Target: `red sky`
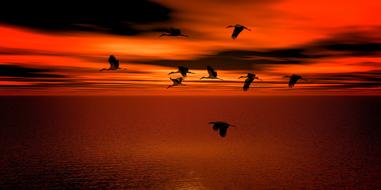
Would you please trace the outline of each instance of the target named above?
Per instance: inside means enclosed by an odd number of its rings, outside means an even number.
[[[362,1],[354,0],[324,0],[316,1],[294,0],[238,0],[234,1],[222,0],[195,0],[189,1],[167,0],[158,0],[157,3],[171,10],[169,21],[133,25],[137,28],[177,27],[190,36],[189,38],[175,38],[167,37],[159,38],[160,32],[154,31],[142,33],[138,35],[117,35],[108,33],[75,31],[49,31],[16,24],[0,22],[0,68],[0,95],[180,95],[322,95],[381,95],[381,65],[380,61],[381,35],[381,1],[375,0]],[[188,66],[196,74],[188,76],[185,81],[186,86],[165,89],[171,82],[167,73],[175,70],[178,65]],[[243,81],[237,78],[249,72],[256,73],[263,81],[255,82],[247,93],[241,90]],[[98,69],[108,67],[107,59],[110,54],[116,55],[121,62],[121,67],[128,70],[102,72]],[[235,41],[230,38],[231,30],[224,27],[238,22],[252,29],[251,33],[245,30]],[[210,63],[225,81],[200,81],[199,78],[208,74],[205,69]],[[308,81],[302,81],[293,89],[288,89],[286,76],[294,73],[303,75]]]

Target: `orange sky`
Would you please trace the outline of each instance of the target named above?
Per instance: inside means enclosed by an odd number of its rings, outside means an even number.
[[[16,66],[16,73],[20,68],[39,69],[34,75],[4,74],[0,71],[0,95],[188,95],[192,94],[205,95],[327,95],[339,94],[344,95],[381,95],[381,73],[380,52],[367,47],[380,47],[381,41],[381,1],[375,0],[362,1],[354,0],[324,0],[316,1],[294,0],[238,0],[233,2],[226,0],[194,0],[190,1],[158,0],[158,3],[173,10],[170,15],[172,20],[168,22],[150,24],[150,26],[170,27],[174,26],[180,28],[191,37],[185,38],[158,37],[160,32],[149,32],[131,36],[114,35],[105,33],[73,31],[57,32],[46,31],[9,24],[0,24],[0,66]],[[246,62],[252,60],[249,66],[239,67],[240,62],[222,63],[212,63],[224,81],[204,81],[200,82],[199,78],[207,75],[206,70],[199,67],[197,62],[212,57],[219,61],[221,52],[233,52],[232,56],[241,51],[249,51],[251,56],[231,57]],[[175,70],[179,63],[183,63],[191,68],[196,74],[188,76],[185,80],[186,86],[166,89],[170,82],[168,73]],[[252,56],[253,52],[269,52],[273,55],[275,50],[288,50],[294,48],[303,49],[303,56],[267,56],[263,57],[272,63],[262,63],[262,56]],[[242,92],[242,81],[237,78],[249,72],[255,73],[264,80],[255,82],[249,92]],[[121,61],[121,68],[128,68],[124,71],[99,72],[100,68],[108,67],[107,59],[110,54],[116,55]],[[253,30],[242,32],[236,41],[230,38],[231,30],[224,27],[236,23],[244,24]],[[288,89],[286,76],[295,73],[300,74],[309,80],[298,83],[295,89]],[[136,25],[143,29],[148,25]]]

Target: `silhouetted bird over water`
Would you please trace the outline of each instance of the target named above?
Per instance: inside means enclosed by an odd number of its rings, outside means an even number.
[[[108,61],[110,65],[110,67],[108,68],[104,68],[99,71],[110,70],[116,70],[120,69],[119,66],[119,61],[114,55],[110,55]]]
[[[202,79],[218,79],[222,80],[222,79],[217,77],[218,75],[216,71],[210,66],[207,66],[207,70],[209,75],[208,77],[204,77],[206,76],[199,78]]]
[[[173,83],[173,84],[168,86],[167,89],[171,87],[183,85],[182,82],[183,82],[183,78],[181,77],[177,78],[170,78],[170,79]]]
[[[172,36],[176,37],[179,36],[188,37],[188,35],[183,34],[181,30],[177,28],[169,28],[166,32],[160,35],[160,37],[167,36]]]
[[[247,76],[243,76],[239,77],[239,79],[242,78],[246,78],[245,82],[244,83],[243,90],[246,91],[248,90],[251,84],[254,80],[254,79],[258,79],[259,80],[258,76],[257,78],[256,75],[252,73],[248,73]]]
[[[196,74],[192,72],[190,72],[188,68],[184,66],[178,66],[178,71],[168,73],[170,74],[168,75],[172,74],[179,73],[184,77],[186,77],[188,73],[191,74]]]
[[[294,74],[290,76],[289,82],[288,84],[289,88],[293,88],[295,84],[296,84],[298,80],[302,79],[306,80],[301,76],[296,74]]]
[[[209,125],[212,125],[214,131],[219,131],[219,135],[222,137],[225,137],[227,133],[227,129],[230,127],[235,127],[235,126],[225,122],[220,121],[217,121],[213,122],[209,122]]]
[[[232,35],[231,34],[232,39],[236,39],[241,32],[245,29],[249,31],[250,31],[252,30],[242,25],[238,24],[234,25],[230,25],[225,28],[230,28],[234,27],[234,29]]]

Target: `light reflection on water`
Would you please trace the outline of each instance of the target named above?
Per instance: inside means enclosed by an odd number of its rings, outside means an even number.
[[[0,189],[56,189],[69,188],[138,189],[379,189],[381,185],[378,180],[381,175],[380,111],[381,99],[376,97],[238,97],[47,97],[2,97],[0,101],[1,116],[0,141]],[[225,120],[239,126],[228,130],[227,138],[220,138],[206,123],[215,120]]]

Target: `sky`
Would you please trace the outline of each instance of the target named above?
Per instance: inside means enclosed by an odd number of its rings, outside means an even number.
[[[381,95],[381,1],[375,0],[322,0],[316,1],[294,0],[165,0],[134,0],[122,2],[115,0],[105,2],[61,0],[49,2],[39,0],[27,2],[19,0],[5,2],[0,11],[0,95],[248,95],[270,96],[275,95]],[[176,71],[178,66],[188,66],[193,73],[184,79],[184,85],[167,89],[171,83],[170,78],[178,75],[167,75],[172,71]],[[254,82],[248,92],[241,91],[244,79],[237,78],[250,72],[254,73],[263,80]],[[117,71],[98,71],[109,66],[107,61],[110,54],[115,55],[120,61],[122,69]],[[171,27],[179,28],[190,37],[158,37],[162,32]],[[225,26],[239,24],[247,26],[252,31],[243,31],[236,40],[231,39],[232,29]],[[200,80],[200,77],[208,75],[206,69],[208,65],[212,66],[224,80]],[[288,89],[288,76],[292,74],[302,75],[306,80],[298,82],[294,89]]]

